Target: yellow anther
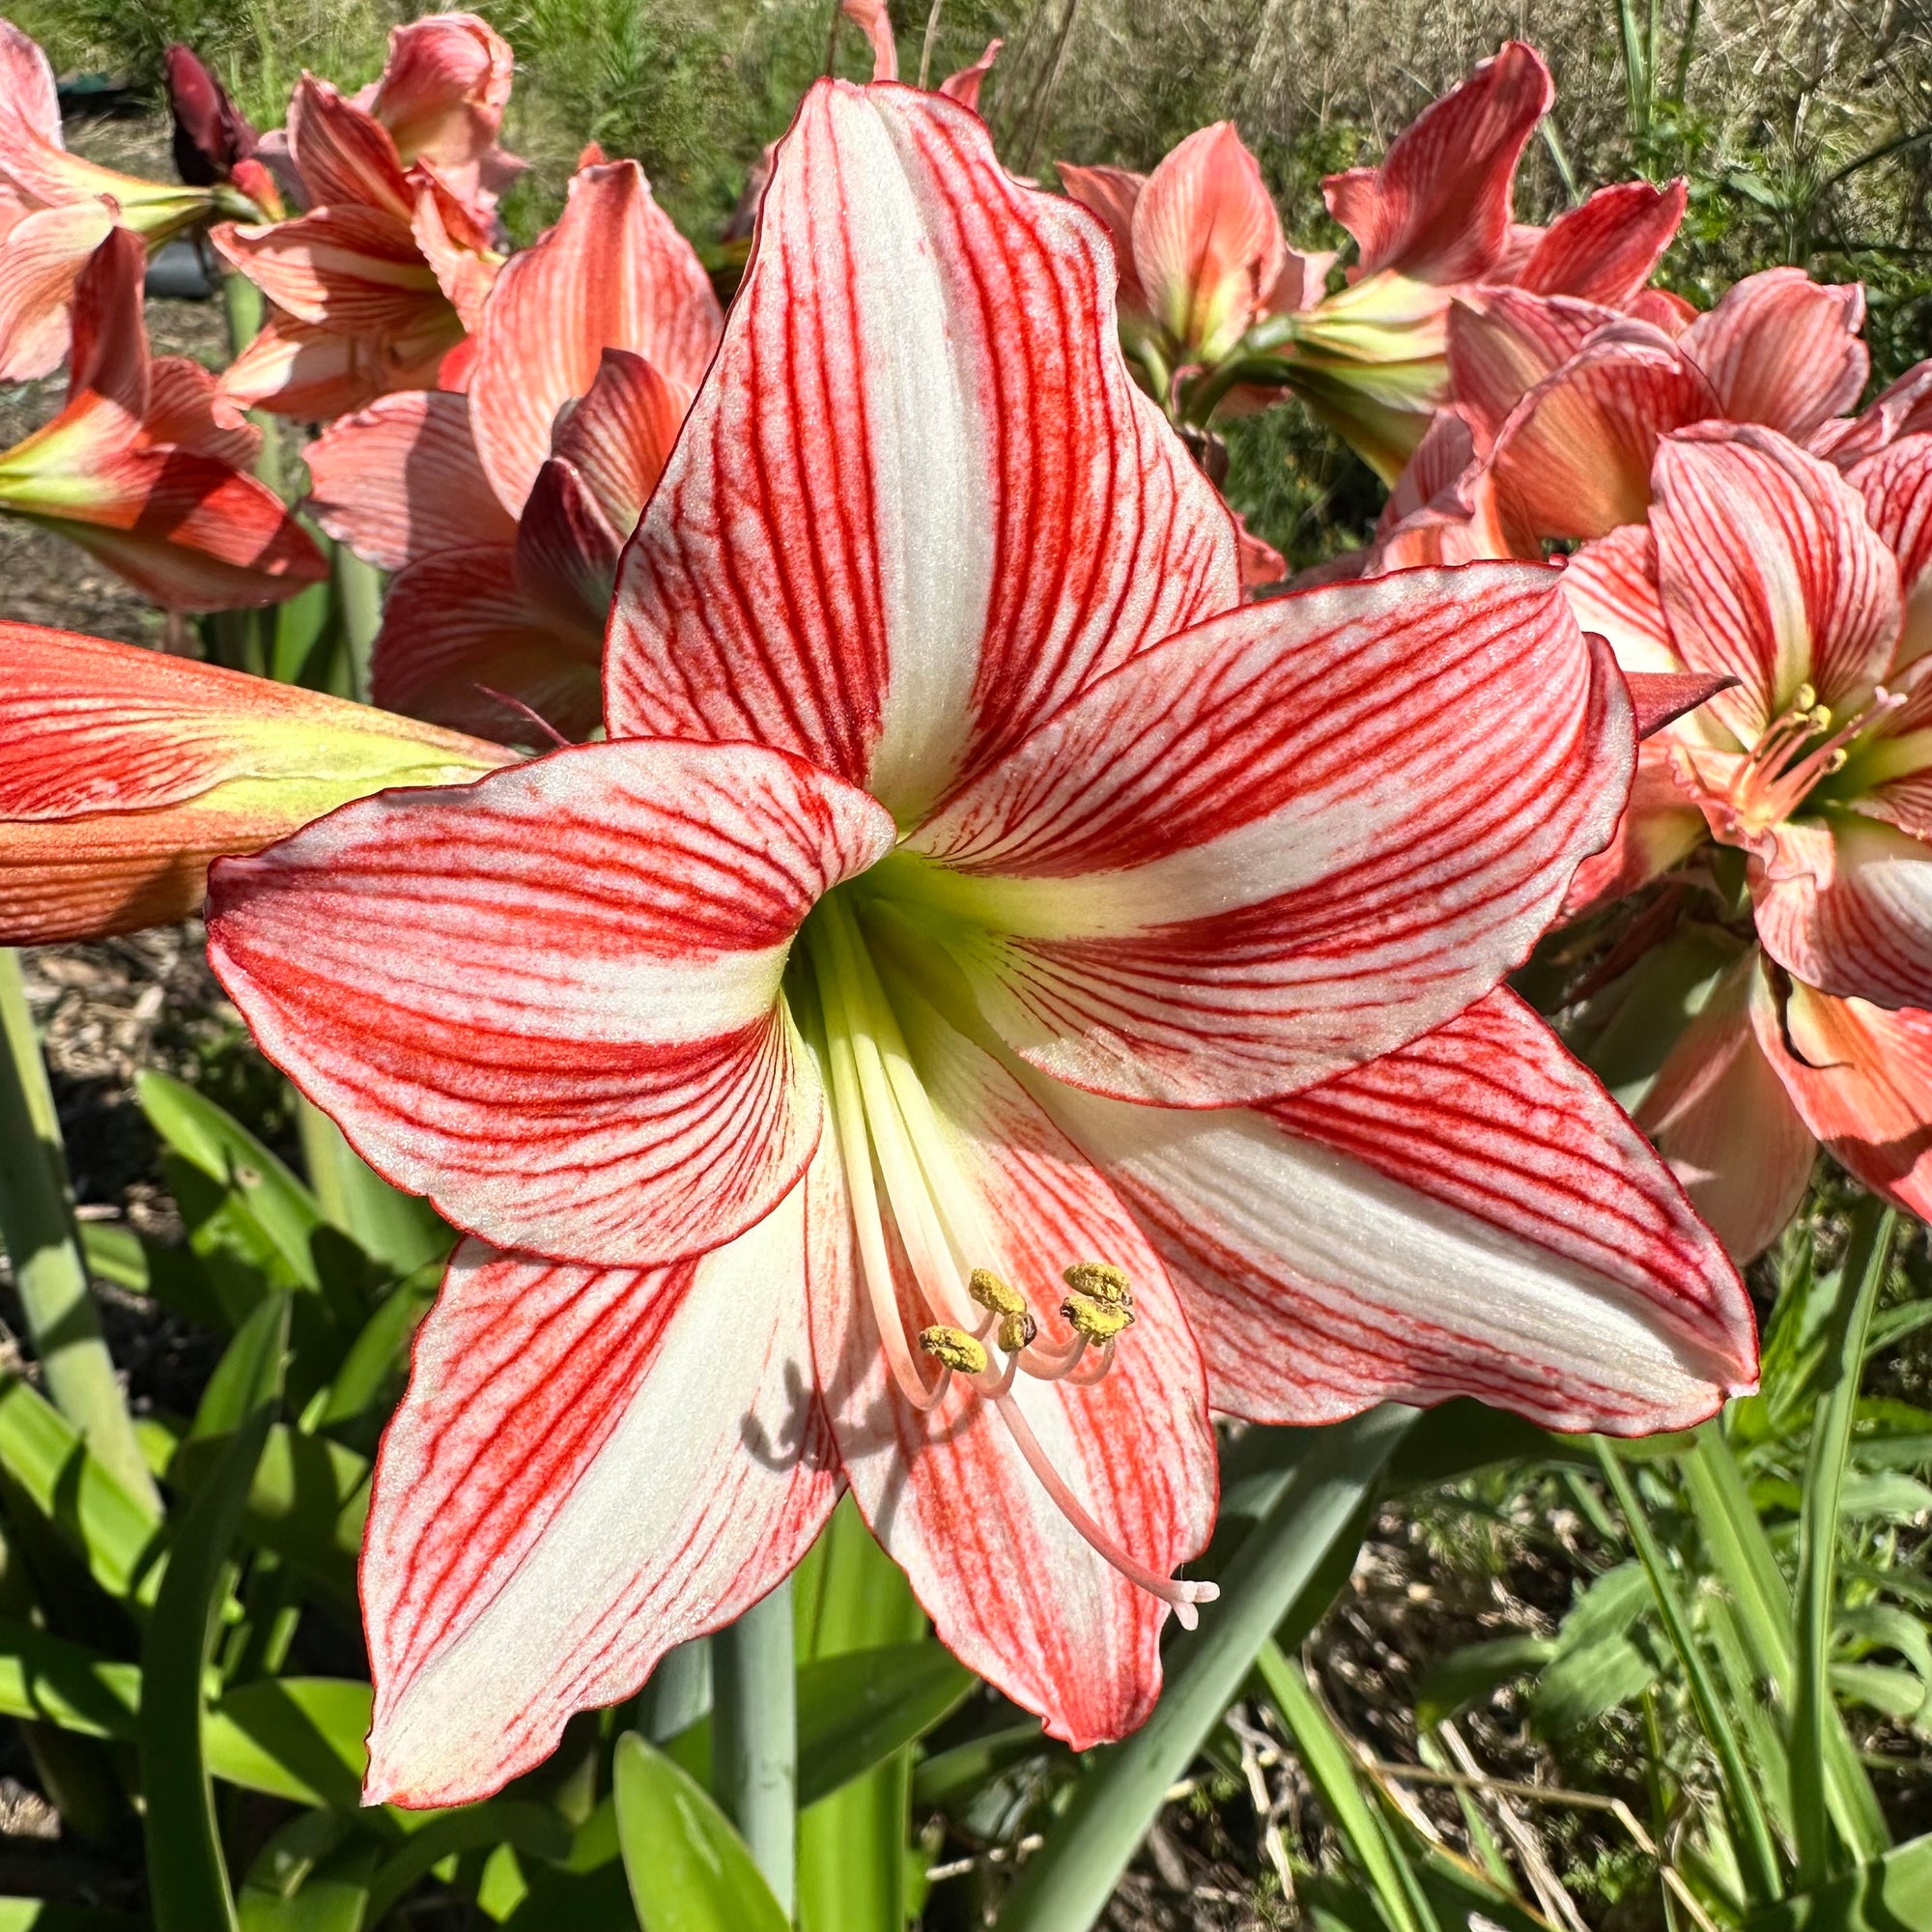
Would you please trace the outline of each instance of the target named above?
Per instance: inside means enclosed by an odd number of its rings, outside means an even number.
[[[1794,708],[1801,712],[1810,712],[1817,703],[1817,694],[1814,686],[1806,681],[1799,687],[1794,697]]]
[[[1849,759],[1849,753],[1845,748],[1841,747],[1831,753],[1826,765],[1826,773],[1835,773],[1843,768]]]
[[[1061,1313],[1078,1334],[1091,1343],[1102,1345],[1115,1341],[1135,1320],[1132,1310],[1123,1304],[1107,1302],[1082,1294],[1068,1296],[1062,1306]]]
[[[989,1357],[983,1346],[974,1337],[959,1329],[936,1324],[922,1331],[920,1337],[921,1349],[949,1368],[969,1376],[980,1374],[988,1367]]]
[[[1131,1309],[1134,1303],[1127,1273],[1116,1264],[1100,1262],[1083,1262],[1067,1266],[1063,1273],[1063,1279],[1074,1293],[1111,1306]]]
[[[1031,1345],[1037,1335],[1037,1323],[1030,1312],[1023,1308],[1016,1312],[1005,1314],[1001,1318],[998,1330],[998,1338],[1001,1349],[1009,1353],[1015,1353]]]
[[[1024,1297],[1002,1278],[985,1268],[974,1268],[969,1278],[969,1293],[978,1305],[1003,1317],[1024,1316],[1028,1311],[1028,1305]]]
[[[1833,724],[1833,715],[1830,707],[1820,704],[1810,710],[1810,723],[1815,730],[1829,730]]]

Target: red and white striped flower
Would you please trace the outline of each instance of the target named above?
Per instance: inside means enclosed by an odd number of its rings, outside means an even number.
[[[466,392],[412,391],[389,395],[333,425],[304,452],[312,482],[310,506],[328,533],[395,575],[386,597],[373,662],[374,697],[387,708],[505,740],[528,740],[530,713],[566,738],[586,738],[601,721],[599,669],[619,549],[638,523],[717,342],[723,318],[700,261],[656,204],[637,163],[623,160],[580,170],[558,224],[507,263],[479,318]]]
[[[546,1753],[572,1710],[627,1695],[669,1645],[731,1619],[787,1574],[845,1486],[961,1658],[1077,1746],[1119,1735],[1151,1707],[1161,1624],[1212,1593],[1173,1576],[1208,1540],[1216,1495],[1210,1411],[1302,1423],[1469,1391],[1563,1428],[1653,1429],[1698,1419],[1755,1374],[1751,1315],[1737,1276],[1637,1132],[1499,980],[1522,957],[1620,810],[1634,755],[1628,692],[1540,564],[1419,573],[1240,607],[1232,524],[1116,351],[1111,246],[1092,217],[1008,176],[975,115],[912,89],[816,85],[778,158],[747,280],[621,573],[604,677],[610,741],[568,748],[458,789],[364,799],[211,879],[211,956],[261,1042],[378,1168],[467,1229],[380,1457],[361,1580],[377,1696],[368,1794],[421,1804],[476,1797]]]

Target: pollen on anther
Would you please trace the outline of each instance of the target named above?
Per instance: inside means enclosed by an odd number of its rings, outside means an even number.
[[[1027,1314],[1028,1305],[1023,1295],[991,1270],[977,1266],[971,1272],[968,1285],[970,1296],[979,1305],[1004,1318]]]
[[[1063,1271],[1063,1280],[1074,1293],[1110,1306],[1132,1309],[1133,1303],[1129,1278],[1125,1270],[1113,1264],[1102,1262],[1083,1262],[1071,1264]]]
[[[1103,1345],[1117,1339],[1136,1320],[1131,1309],[1123,1304],[1107,1302],[1082,1294],[1074,1294],[1062,1303],[1061,1313],[1077,1333],[1093,1344]]]
[[[989,1365],[989,1357],[982,1344],[963,1330],[944,1325],[933,1325],[923,1330],[919,1337],[922,1350],[952,1370],[970,1376],[983,1373]]]

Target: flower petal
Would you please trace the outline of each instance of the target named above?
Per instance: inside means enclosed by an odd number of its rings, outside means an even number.
[[[1435,1033],[1310,1092],[1261,1110],[1189,1113],[1127,1105],[1063,1088],[1050,1094],[1052,1113],[1107,1176],[1167,1262],[1201,1341],[1216,1408],[1257,1420],[1304,1424],[1336,1420],[1385,1399],[1425,1405],[1467,1394],[1552,1428],[1638,1435],[1698,1421],[1755,1378],[1751,1307],[1736,1273],[1660,1159],[1596,1082],[1519,999],[1500,989]]]
[[[468,196],[474,193],[483,161],[492,152],[512,86],[514,56],[509,43],[473,14],[450,14],[422,18],[391,30],[385,66],[367,111],[389,130],[402,158],[427,161]]]
[[[1065,192],[1103,221],[1114,247],[1120,271],[1119,307],[1122,315],[1144,314],[1149,304],[1134,263],[1132,230],[1134,210],[1149,179],[1144,175],[1112,164],[1077,165],[1061,161],[1056,169]]]
[[[0,732],[10,751],[0,769],[0,944],[30,944],[120,931],[183,916],[200,905],[207,861],[217,852],[255,850],[344,802],[385,785],[457,783],[507,760],[498,749],[344,700],[150,650],[28,626],[0,624]]]
[[[940,82],[936,91],[972,111],[979,111],[979,99],[981,88],[1004,43],[1002,40],[996,38],[989,41],[978,60],[966,68],[954,71]]]
[[[1844,813],[1831,821],[1790,821],[1773,829],[1771,854],[1749,867],[1758,938],[1769,955],[1795,976],[1824,992],[1890,1008],[1932,1007],[1932,847],[1889,825]]]
[[[1771,998],[1762,956],[1754,948],[1724,974],[1664,1060],[1634,1116],[1684,1185],[1693,1207],[1722,1239],[1726,1250],[1741,1265],[1761,1253],[1778,1236],[1803,1201],[1815,1162],[1815,1140],[1760,1044],[1757,1007]]]
[[[892,824],[868,798],[796,760],[757,749],[637,742],[571,748],[464,789],[361,801],[254,859],[216,866],[211,883],[210,958],[262,1045],[388,1179],[430,1197],[459,1227],[536,1254],[632,1265],[673,1260],[724,1241],[767,1213],[802,1173],[818,1131],[818,1094],[798,1060],[778,987],[792,934],[818,896],[890,845]]]
[[[1147,652],[1088,691],[913,835],[888,887],[934,912],[988,1019],[1014,1049],[1056,1077],[1123,1097],[1189,1107],[1243,1101],[1302,1089],[1443,1023],[1520,963],[1559,905],[1577,863],[1609,838],[1634,764],[1629,698],[1605,648],[1580,639],[1554,573],[1537,564],[1411,572],[1278,598],[1205,625]]]
[[[856,1290],[849,1252],[840,1268],[812,1275],[814,1356],[847,1480],[870,1528],[904,1570],[947,1646],[1077,1749],[1122,1735],[1147,1718],[1160,1688],[1158,1638],[1168,1606],[1128,1581],[1080,1537],[1026,1463],[999,1412],[960,1382],[930,1411],[914,1411],[889,1375],[869,1299]],[[981,1262],[1033,1295],[1044,1341],[1063,1347],[1072,1334],[1058,1313],[1060,1271],[1072,1261],[1104,1259],[1127,1269],[1137,1316],[1104,1378],[1091,1388],[1016,1377],[1012,1398],[1072,1493],[1120,1548],[1162,1577],[1203,1548],[1212,1525],[1217,1473],[1199,1351],[1159,1262],[1107,1185],[1008,1072],[917,998],[895,985],[893,1001],[958,1173],[994,1248]],[[822,1210],[849,1249],[849,1207],[835,1198]]]
[[[1155,639],[1240,599],[1231,520],[1151,403],[1130,384],[1114,334],[1113,260],[1098,226],[1065,201],[1021,186],[1000,166],[980,118],[929,93],[818,82],[781,147],[753,258],[714,365],[625,560],[608,639],[606,707],[611,732],[750,740],[792,750],[869,789],[907,820],[963,772],[984,764],[1093,678]]]
[[[336,333],[287,318],[270,322],[219,376],[220,397],[239,409],[257,406],[313,422],[360,409],[386,392],[431,388],[463,337],[461,320],[445,302],[425,304],[418,331],[391,342]]]
[[[1459,292],[1447,314],[1447,350],[1451,399],[1488,447],[1523,395],[1561,367],[1599,329],[1618,320],[1613,309],[1565,296],[1546,296],[1507,287],[1478,287]]]
[[[355,209],[384,212],[407,226],[414,202],[393,139],[385,128],[362,107],[344,99],[331,84],[305,73],[295,88],[288,113],[288,151],[314,211]]]
[[[1523,290],[1552,296],[1571,296],[1617,309],[1630,302],[1646,284],[1681,224],[1688,198],[1687,182],[1678,178],[1661,189],[1645,180],[1623,183],[1596,189],[1580,205],[1558,215],[1538,240],[1513,279]]]
[[[1651,500],[1651,472],[1659,439],[1671,431],[1720,413],[1716,395],[1704,378],[1664,334],[1646,325],[1628,321],[1601,329],[1581,351],[1524,396],[1497,435],[1492,467],[1505,522],[1520,544],[1533,546],[1549,537],[1590,538],[1644,520]]]
[[[1632,894],[1690,855],[1709,835],[1704,814],[1692,805],[1675,774],[1676,747],[1668,743],[1639,746],[1636,771],[1628,803],[1605,850],[1583,861],[1575,873],[1563,907],[1567,918]]]
[[[147,249],[131,230],[114,227],[88,258],[73,284],[69,399],[88,391],[120,409],[134,425],[148,414],[150,382],[149,344],[141,311]]]
[[[1285,263],[1285,244],[1280,220],[1257,164],[1232,122],[1221,122],[1188,135],[1160,161],[1138,197],[1131,221],[1135,267],[1150,308],[1191,360],[1217,362],[1235,346],[1274,288]]]
[[[8,229],[0,245],[0,383],[25,382],[45,376],[58,366],[68,351],[69,306],[76,278],[91,255],[114,228],[114,218],[102,202],[94,200],[32,211]]]
[[[219,224],[211,236],[220,253],[294,319],[348,334],[395,335],[418,328],[425,308],[440,309],[445,299],[407,220],[384,210],[351,205],[320,208],[294,220],[261,225]]]
[[[384,569],[394,570],[438,552],[461,548],[508,547],[515,541],[516,520],[495,496],[476,457],[467,396],[432,391],[408,391],[381,397],[366,409],[333,423],[302,452],[311,478],[307,506],[327,534]]]
[[[188,356],[154,357],[149,366],[149,404],[143,423],[144,438],[152,444],[169,446],[213,459],[237,469],[251,469],[260,456],[263,434],[221,397],[215,374]]]
[[[542,735],[528,722],[531,713],[562,738],[582,740],[601,723],[601,627],[584,618],[578,598],[560,606],[535,596],[521,575],[512,546],[440,550],[400,571],[388,587],[373,661],[373,699],[384,706],[505,743],[527,743]]]
[[[606,349],[633,350],[688,391],[696,387],[715,349],[722,324],[718,302],[696,253],[657,205],[637,163],[622,161],[584,169],[572,179],[565,213],[534,245],[512,256],[498,277],[485,312],[469,390],[478,452],[498,496],[512,511],[520,508],[540,468],[553,452],[553,430],[560,411],[591,388]]]
[[[632,533],[663,471],[691,403],[691,392],[634,351],[606,349],[591,386],[558,429],[554,440],[557,456],[571,464],[620,542]],[[598,614],[600,633],[611,599],[608,583],[600,596]]]
[[[1494,58],[1479,62],[1468,78],[1429,106],[1396,137],[1379,167],[1354,169],[1325,179],[1322,189],[1329,212],[1360,242],[1360,274],[1390,268],[1411,278],[1441,285],[1477,280],[1501,258],[1508,240],[1514,173],[1525,143],[1553,99],[1553,85],[1542,58],[1520,42],[1508,42]]]
[[[1889,669],[1902,613],[1896,566],[1889,549],[1866,522],[1862,499],[1834,470],[1776,433],[1755,426],[1713,423],[1666,437],[1657,455],[1652,524],[1657,545],[1660,594],[1679,657],[1688,668],[1735,674],[1741,685],[1713,698],[1709,711],[1748,747],[1806,684],[1829,708],[1848,710],[1862,704]]]
[[[1780,266],[1747,277],[1736,284],[1712,310],[1693,321],[1681,339],[1684,351],[1705,373],[1721,400],[1721,414],[1733,421],[1762,423],[1801,440],[1831,418],[1854,409],[1868,375],[1869,355],[1859,334],[1864,316],[1864,294],[1859,285],[1827,286],[1812,282],[1801,269]]]
[[[1919,1218],[1932,1218],[1932,1012],[1905,1007],[1891,1011],[1859,999],[1835,999],[1797,980],[1790,983],[1781,1015],[1770,989],[1753,1010],[1760,1043],[1808,1127],[1860,1181]]]
[[[1847,470],[1847,480],[1863,497],[1867,519],[1895,555],[1905,606],[1902,629],[1891,668],[1894,675],[1932,652],[1932,435],[1915,434],[1902,437]]]
[[[1632,672],[1672,673],[1684,668],[1674,648],[1657,580],[1657,545],[1650,526],[1641,523],[1622,526],[1580,548],[1567,559],[1561,582],[1580,628],[1605,638],[1627,676]]]
[[[729,1622],[783,1578],[810,1545],[839,1492],[822,1415],[810,1385],[802,1187],[753,1229],[698,1260],[650,1271],[554,1264],[465,1242],[415,1342],[410,1387],[382,1443],[362,1560],[361,1591],[377,1697],[364,1801],[444,1805],[483,1798],[550,1753],[570,1715],[630,1695],[670,1646]]]

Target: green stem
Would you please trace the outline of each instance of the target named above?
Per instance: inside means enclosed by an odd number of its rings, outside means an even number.
[[[1100,1919],[1123,1872],[1166,1797],[1237,1693],[1264,1643],[1318,1571],[1337,1536],[1353,1533],[1358,1512],[1398,1442],[1415,1420],[1415,1411],[1388,1405],[1319,1432],[1283,1491],[1238,1549],[1222,1578],[1222,1598],[1205,1608],[1199,1629],[1177,1639],[1167,1654],[1168,1683],[1148,1723],[1122,1744],[1094,1752],[1069,1804],[1015,1885],[998,1919],[999,1932],[1086,1932]]]
[[[160,1501],[142,1456],[99,1322],[74,1225],[66,1161],[51,1089],[24,992],[18,952],[0,948],[0,1014],[7,1049],[0,1070],[0,1238],[4,1238],[29,1334],[52,1401],[83,1435],[94,1455],[141,1501],[159,1514]]]
[[[1830,1667],[1840,1506],[1867,1335],[1879,1290],[1887,1275],[1896,1223],[1895,1213],[1872,1200],[1859,1209],[1840,1280],[1833,1350],[1814,1420],[1801,1513],[1796,1658],[1791,1744],[1793,1819],[1800,1889],[1809,1889],[1827,1875],[1831,1848],[1825,1776],[1825,1754],[1831,1705]]]
[[[1667,1570],[1665,1559],[1629,1475],[1609,1441],[1597,1437],[1597,1454],[1623,1516],[1634,1547],[1644,1570],[1667,1635],[1680,1660],[1698,1719],[1719,1760],[1730,1810],[1739,1832],[1746,1880],[1754,1903],[1776,1901],[1783,1892],[1776,1849],[1755,1782],[1749,1774],[1734,1729],[1719,1698],[1704,1657]]]
[[[698,1637],[673,1647],[660,1662],[640,1693],[637,1729],[653,1745],[664,1745],[708,1715],[712,1704],[711,1658],[708,1638]]]
[[[241,273],[229,272],[222,276],[222,293],[230,359],[238,357],[259,333],[265,319],[265,304],[261,290]],[[249,412],[250,418],[263,432],[262,448],[255,467],[257,477],[279,496],[284,494],[279,427],[272,416],[259,411]]]
[[[713,1787],[720,1804],[738,1830],[775,1897],[789,1915],[795,1889],[797,1756],[793,1605],[787,1581],[712,1638],[713,1706]]]
[[[370,695],[370,671],[374,643],[382,623],[383,575],[379,568],[355,554],[347,546],[336,545],[333,552],[332,572],[334,591],[350,660],[354,696],[360,701],[367,702]]]

